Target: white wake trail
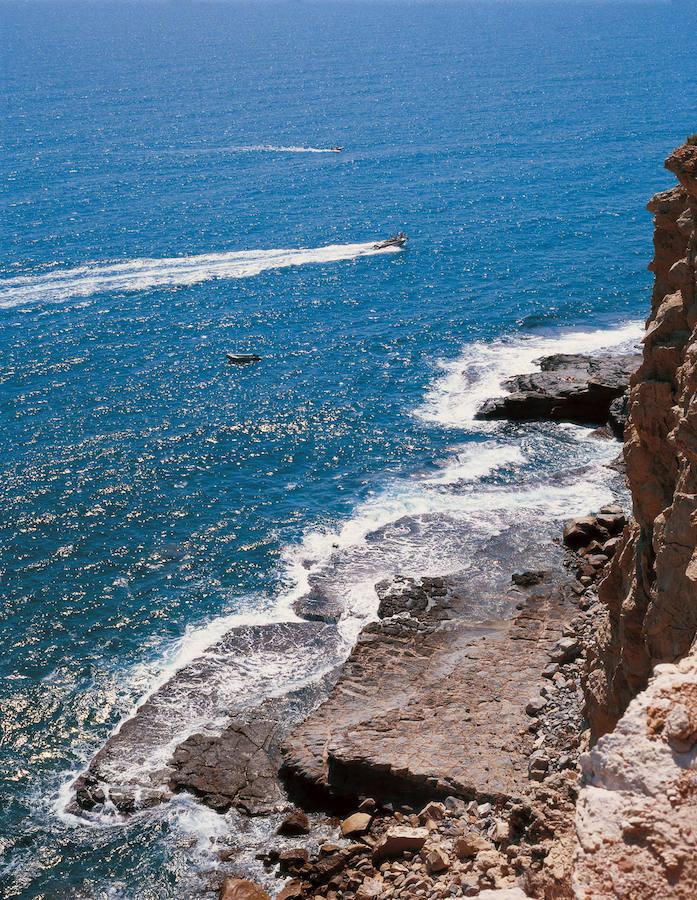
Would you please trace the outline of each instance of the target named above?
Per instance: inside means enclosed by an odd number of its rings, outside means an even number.
[[[399,248],[392,247],[376,249],[374,242],[329,245],[316,248],[237,251],[168,258],[146,258],[123,261],[90,264],[70,269],[60,269],[39,275],[30,275],[0,280],[0,308],[11,308],[30,303],[52,303],[109,292],[134,292],[159,287],[187,286],[214,279],[232,279],[250,277],[271,269],[344,261],[383,253],[398,252]]]
[[[252,152],[285,153],[337,153],[337,150],[330,148],[323,148],[300,146],[286,146],[264,145],[252,145],[250,146],[232,146],[223,149],[227,152],[239,152],[237,153]]]

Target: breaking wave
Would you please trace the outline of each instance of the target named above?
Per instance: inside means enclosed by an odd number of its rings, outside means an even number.
[[[109,292],[125,292],[142,291],[158,287],[175,287],[191,285],[214,279],[234,279],[254,276],[268,270],[297,266],[345,261],[379,254],[399,252],[399,248],[391,247],[375,249],[375,242],[328,245],[316,248],[237,251],[168,258],[148,258],[102,263],[92,263],[69,269],[60,269],[38,275],[28,275],[0,280],[0,308],[10,308],[33,303],[57,303],[71,299]]]
[[[479,341],[465,346],[457,359],[439,363],[440,373],[427,391],[423,404],[416,411],[416,415],[425,421],[447,428],[469,428],[473,426],[476,412],[485,401],[501,395],[503,382],[510,377],[540,370],[535,361],[543,356],[555,354],[593,354],[608,348],[632,347],[637,344],[643,333],[643,322],[630,321],[611,329],[571,332],[558,335],[529,335],[504,338],[490,342]],[[481,431],[487,428],[486,423],[477,422],[477,430]]]

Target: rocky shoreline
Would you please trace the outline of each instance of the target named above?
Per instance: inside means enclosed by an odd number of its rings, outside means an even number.
[[[559,571],[514,573],[511,594],[518,612],[511,622],[485,634],[474,631],[464,639],[456,624],[457,594],[446,579],[406,580],[381,595],[381,621],[369,626],[349,659],[329,701],[293,730],[283,749],[286,770],[330,801],[342,801],[348,815],[310,820],[297,809],[279,827],[280,835],[297,834],[297,838],[258,855],[267,870],[289,878],[276,897],[360,900],[419,897],[486,896],[485,890],[509,891],[506,896],[570,897],[570,863],[580,753],[587,748],[582,708],[581,674],[597,611],[596,579],[614,551],[615,542],[626,521],[621,509],[608,506],[597,515],[571,524],[565,532],[569,547]],[[400,696],[399,715],[395,719],[386,688],[389,678],[374,678],[376,659],[396,659],[396,667],[413,687],[414,697]],[[219,894],[226,899],[270,896],[244,879],[229,876]],[[446,671],[433,660],[443,648],[454,665]],[[416,621],[405,629],[398,622],[406,607]],[[350,740],[341,729],[346,721],[350,726]],[[458,656],[449,640],[454,629]],[[438,670],[434,679],[423,673]],[[418,744],[416,759],[409,751]]]
[[[186,790],[220,813],[230,809],[267,821],[267,849],[257,853],[259,884],[247,880],[249,865],[239,867],[239,848],[234,840],[219,850],[220,863],[208,887],[226,900],[270,897],[348,899],[473,896],[490,889],[529,892],[529,896],[570,897],[570,853],[581,750],[587,749],[581,676],[597,604],[596,581],[616,549],[626,520],[621,508],[607,507],[594,516],[568,524],[563,534],[565,548],[550,546],[551,568],[510,573],[510,586],[496,597],[484,596],[471,576],[398,578],[377,584],[378,620],[365,626],[345,663],[283,696],[229,709],[224,728],[193,733],[170,748],[167,760],[134,778],[123,773],[122,759],[134,760],[160,731],[182,685],[200,687],[206,704],[212,701],[205,688],[219,658],[247,654],[254,647],[308,652],[337,643],[337,599],[320,583],[296,607],[300,622],[238,629],[225,636],[194,669],[184,669],[150,698],[109,740],[75,784],[75,811],[91,812],[112,803],[123,815]],[[513,419],[527,418],[582,419],[610,436],[613,404],[624,397],[634,356],[575,357],[542,358],[540,378],[530,375],[511,380],[512,395],[487,405],[486,416],[514,409]],[[528,400],[520,394],[521,378],[531,388]]]
[[[485,403],[480,417],[580,422],[596,426],[598,438],[626,435],[625,453],[634,516],[613,505],[567,523],[547,568],[510,573],[510,587],[485,598],[472,575],[394,579],[377,585],[378,618],[364,628],[344,664],[307,673],[289,694],[256,704],[246,697],[233,709],[204,690],[219,658],[254,648],[295,648],[303,659],[317,659],[320,647],[336,645],[341,608],[325,585],[317,583],[295,609],[302,620],[277,626],[254,626],[226,635],[196,670],[185,670],[150,698],[106,744],[76,784],[74,811],[86,813],[112,803],[123,814],[187,790],[218,811],[232,810],[267,824],[254,866],[242,865],[235,837],[219,841],[218,862],[203,890],[224,900],[422,898],[469,896],[514,898],[692,897],[697,889],[695,817],[697,725],[696,633],[697,485],[694,397],[697,392],[695,325],[697,233],[697,145],[679,149],[667,162],[682,186],[657,196],[649,207],[656,217],[655,300],[642,356],[553,356],[539,361],[541,371],[509,379],[508,394]],[[227,712],[226,726],[172,742],[165,716],[176,701],[176,679],[200,685],[210,713]],[[161,768],[115,787],[119,758],[142,752],[143,736],[159,735],[167,752]]]

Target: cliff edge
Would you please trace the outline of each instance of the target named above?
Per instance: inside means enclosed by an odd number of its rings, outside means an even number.
[[[656,195],[647,207],[655,216],[652,307],[645,334],[642,364],[632,379],[624,453],[634,512],[598,593],[604,608],[594,648],[588,654],[585,681],[586,711],[596,745],[582,758],[583,786],[577,806],[577,836],[573,884],[576,898],[685,898],[697,896],[697,306],[696,295],[697,219],[697,146],[684,145],[666,159],[666,167],[677,176],[680,185]]]

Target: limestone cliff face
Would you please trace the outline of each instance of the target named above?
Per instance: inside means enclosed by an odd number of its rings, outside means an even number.
[[[650,266],[655,276],[651,311],[644,340],[643,362],[631,381],[630,417],[625,436],[625,456],[635,518],[625,529],[622,546],[599,590],[607,612],[598,634],[598,645],[590,657],[586,684],[587,712],[595,739],[613,728],[633,697],[645,687],[655,664],[678,661],[689,653],[697,633],[697,310],[696,287],[697,229],[697,146],[684,146],[672,153],[665,166],[677,175],[680,185],[656,195],[647,207],[655,215],[654,258]]]

